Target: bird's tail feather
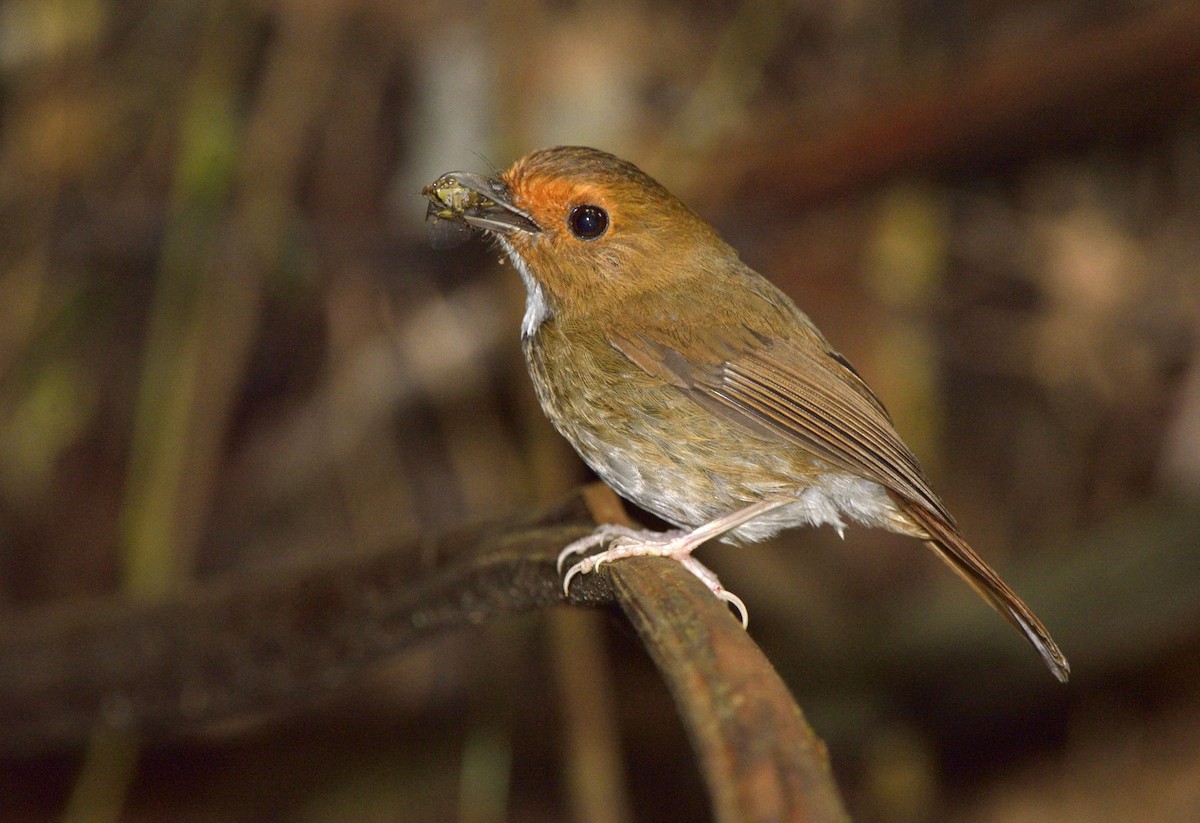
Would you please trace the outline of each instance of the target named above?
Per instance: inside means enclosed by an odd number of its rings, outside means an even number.
[[[928,536],[928,544],[952,569],[1029,640],[1052,673],[1061,683],[1068,680],[1070,669],[1068,662],[1045,627],[1024,602],[974,550],[966,543],[953,526],[949,525],[917,503],[901,500],[901,504],[906,514],[915,521]]]

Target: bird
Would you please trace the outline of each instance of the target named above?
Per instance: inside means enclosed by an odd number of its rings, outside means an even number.
[[[575,577],[624,558],[647,555],[676,559],[746,620],[746,607],[691,553],[704,542],[754,543],[790,527],[830,525],[841,534],[848,522],[919,538],[1027,639],[1059,682],[1067,682],[1070,665],[1040,620],[988,564],[971,548],[872,389],[789,297],[743,261],[711,225],[636,165],[596,148],[559,146],[533,151],[497,175],[450,171],[424,189],[433,245],[444,248],[477,231],[494,239],[524,283],[527,298],[520,329],[524,357],[542,410],[590,468],[620,495],[676,527],[664,532],[607,525],[563,549],[558,566],[583,553],[562,578],[565,593]]]

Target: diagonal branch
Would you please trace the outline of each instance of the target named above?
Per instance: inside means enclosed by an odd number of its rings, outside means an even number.
[[[343,558],[292,568],[240,573],[223,580],[206,582],[168,602],[142,605],[115,599],[73,604],[0,624],[0,751],[24,752],[80,744],[97,721],[130,727],[152,737],[251,712],[296,710],[362,676],[365,668],[438,631],[485,620],[493,615],[548,605],[563,600],[553,560],[559,547],[593,528],[580,499],[573,498],[531,520],[486,525],[415,544],[401,545],[372,556]],[[606,578],[599,576],[578,588],[582,602],[607,602]]]
[[[81,744],[97,722],[130,728],[150,737],[171,734],[252,711],[296,711],[362,677],[369,666],[438,631],[486,620],[492,616],[565,602],[554,560],[561,547],[591,530],[596,519],[625,520],[619,501],[606,487],[591,487],[534,518],[486,525],[374,555],[238,577],[202,586],[172,601],[148,605],[106,600],[52,610],[0,624],[0,752],[20,755]],[[620,603],[670,686],[699,756],[719,821],[836,820],[845,818],[824,750],[765,657],[721,603],[676,563],[639,557],[583,577],[572,585],[572,604]]]
[[[1112,23],[987,59],[936,79],[914,76],[883,90],[840,123],[805,138],[807,121],[800,115],[787,122],[755,123],[753,135],[723,149],[723,157],[751,158],[744,165],[717,165],[725,170],[717,180],[709,180],[705,188],[709,195],[735,199],[744,215],[757,210],[778,210],[777,198],[734,198],[733,192],[761,191],[786,192],[789,205],[812,205],[865,189],[897,174],[972,169],[1043,154],[1046,147],[1067,148],[1085,142],[1145,137],[1149,125],[1194,107],[1200,95],[1200,7],[1192,2],[1162,4]]]
[[[832,777],[825,745],[813,732],[782,680],[726,606],[679,564],[663,558],[638,558],[611,564],[610,571],[617,598],[670,688],[700,761],[712,797],[715,818],[722,823],[769,821],[830,821],[849,820]],[[597,522],[630,524],[615,496],[604,486],[591,486],[583,492]]]

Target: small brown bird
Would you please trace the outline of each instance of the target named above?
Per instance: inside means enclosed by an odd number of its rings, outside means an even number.
[[[465,172],[451,172],[426,188],[434,245],[445,246],[472,227],[494,236],[524,281],[528,296],[521,331],[528,366],[542,409],[590,467],[620,494],[680,528],[662,533],[607,526],[564,550],[558,561],[603,544],[605,550],[578,561],[566,573],[564,584],[608,561],[644,554],[674,558],[699,577],[716,595],[747,611],[691,553],[704,541],[754,542],[791,526],[829,524],[842,533],[846,519],[925,540],[942,559],[1030,641],[1057,679],[1066,682],[1070,666],[1038,618],[967,543],[872,390],[787,296],[744,263],[706,222],[636,166],[601,151],[580,147],[558,147],[532,152],[495,179]]]

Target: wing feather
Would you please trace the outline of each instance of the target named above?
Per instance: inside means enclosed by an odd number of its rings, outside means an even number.
[[[944,505],[932,489],[915,456],[901,440],[882,404],[846,360],[834,352],[799,311],[777,327],[776,335],[713,323],[700,331],[645,321],[610,331],[609,343],[646,372],[673,385],[702,405],[760,435],[766,432],[803,448],[830,465],[874,481],[888,489],[903,516],[946,563],[1029,640],[1058,679],[1066,681],[1070,667],[1046,629],[1028,607],[966,543]]]
[[[713,329],[701,340],[678,341],[675,332],[643,325],[635,331],[614,331],[609,342],[646,371],[670,382],[710,408],[719,408],[727,417],[756,431],[765,430],[807,449],[833,466],[872,480],[921,505],[952,526],[955,521],[934,492],[911,451],[902,443],[881,403],[843,358],[824,348],[809,354],[804,346],[738,330]]]

